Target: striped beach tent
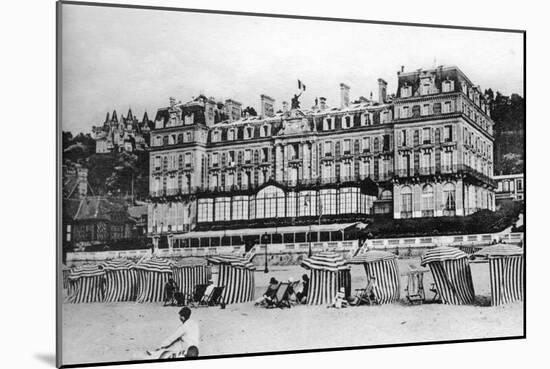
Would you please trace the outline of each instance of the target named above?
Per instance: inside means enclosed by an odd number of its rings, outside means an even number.
[[[180,291],[185,295],[190,295],[194,292],[194,287],[199,284],[207,284],[211,276],[211,267],[206,264],[202,258],[202,261],[194,260],[182,259],[172,266],[174,280],[178,286]]]
[[[488,261],[489,266],[491,289],[491,304],[495,306],[523,300],[524,272],[524,266],[523,249],[516,246],[505,244],[499,244],[486,247],[475,253],[471,258],[480,258]]]
[[[69,284],[68,277],[71,271],[71,268],[70,268],[64,264],[62,264],[62,285],[63,289],[67,289]]]
[[[351,280],[350,267],[340,254],[326,251],[316,254],[302,260],[301,266],[311,271],[309,289],[306,303],[310,305],[330,304],[341,287],[344,287],[346,296],[349,296],[351,292]]]
[[[102,267],[98,265],[84,265],[79,267],[72,269],[68,277],[68,294],[66,302],[71,303],[81,303],[102,302],[104,298],[104,291],[105,273]]]
[[[400,281],[399,272],[396,255],[386,251],[370,250],[351,259],[350,264],[363,264],[368,279],[374,278],[375,282],[373,290],[377,303],[382,304],[392,303],[398,301],[400,296]]]
[[[105,302],[136,301],[137,285],[137,271],[133,268],[134,263],[126,259],[113,259],[102,263],[103,268],[105,271]]]
[[[254,264],[250,262],[246,259],[231,255],[220,255],[207,258],[208,262],[219,267],[219,271],[218,286],[224,286],[222,297],[222,301],[227,304],[240,303],[251,301],[254,299],[254,291],[255,287],[254,278],[254,272],[255,268]]]
[[[444,304],[460,305],[473,304],[475,296],[470,267],[467,254],[456,248],[444,246],[440,246],[426,251],[422,256],[421,261],[422,266],[429,266],[432,273],[436,288],[439,293]]]
[[[162,302],[164,299],[164,286],[172,276],[172,264],[169,260],[158,258],[149,258],[141,261],[133,266],[136,271],[138,284],[136,301],[139,303],[150,302]]]

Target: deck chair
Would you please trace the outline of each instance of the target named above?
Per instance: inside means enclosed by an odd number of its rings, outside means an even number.
[[[368,282],[366,287],[361,289],[355,289],[354,306],[357,306],[365,304],[370,305],[377,303],[376,297],[374,292],[376,285],[376,278],[370,278]]]
[[[431,282],[430,291],[435,294],[434,295],[432,299],[432,302],[439,302],[441,299],[441,297],[438,290],[437,289],[435,282],[433,282],[432,284]]]
[[[423,281],[424,271],[413,270],[407,273],[408,278],[407,281],[407,286],[405,289],[407,301],[412,305],[417,304],[422,304],[425,300],[425,294],[424,290]]]
[[[199,302],[198,306],[201,307],[216,306],[218,305],[225,309],[225,304],[222,300],[222,294],[225,287],[223,286],[216,286],[212,291],[212,293],[208,296],[204,296],[202,300]]]
[[[289,299],[288,292],[290,285],[288,282],[283,282],[279,284],[279,285],[272,299],[267,301],[266,308],[278,308],[291,307]]]
[[[198,304],[203,300],[205,292],[208,286],[207,284],[199,284],[195,285],[193,293],[186,296],[187,298],[188,304],[193,306]]]

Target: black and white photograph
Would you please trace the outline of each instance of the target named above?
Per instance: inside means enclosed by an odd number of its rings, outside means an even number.
[[[525,30],[480,28],[390,22],[360,13],[356,19],[319,18],[303,14],[292,16],[209,10],[119,6],[57,2],[58,123],[57,366],[67,366],[210,358],[504,339],[525,338],[526,169]]]

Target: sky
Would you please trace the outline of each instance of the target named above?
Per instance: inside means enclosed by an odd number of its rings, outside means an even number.
[[[282,101],[289,101],[297,89],[297,78],[307,86],[300,100],[303,107],[311,107],[316,97],[326,97],[329,106],[339,106],[339,85],[342,81],[351,87],[350,96],[352,101],[360,96],[377,96],[377,79],[382,78],[388,82],[388,93],[396,93],[397,72],[404,65],[405,72],[442,65],[456,65],[477,85],[508,95],[514,93],[523,95],[523,35],[518,33],[442,29],[436,28],[271,18],[71,5],[64,3],[62,17],[61,67],[62,71],[62,129],[75,133],[89,133],[93,125],[102,125],[107,112],[117,111],[119,117],[130,109],[140,120],[146,110],[153,119],[158,108],[169,106],[170,96],[185,102],[202,93],[220,100],[231,98],[260,111],[260,95],[265,94],[275,98],[275,110],[282,109]],[[358,19],[368,19],[367,15],[357,14]]]

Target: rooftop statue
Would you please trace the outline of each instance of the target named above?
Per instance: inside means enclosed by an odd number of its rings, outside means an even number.
[[[301,94],[296,95],[295,93],[294,97],[291,100],[291,109],[299,109],[300,107],[299,97],[301,96],[302,92],[299,93]]]

